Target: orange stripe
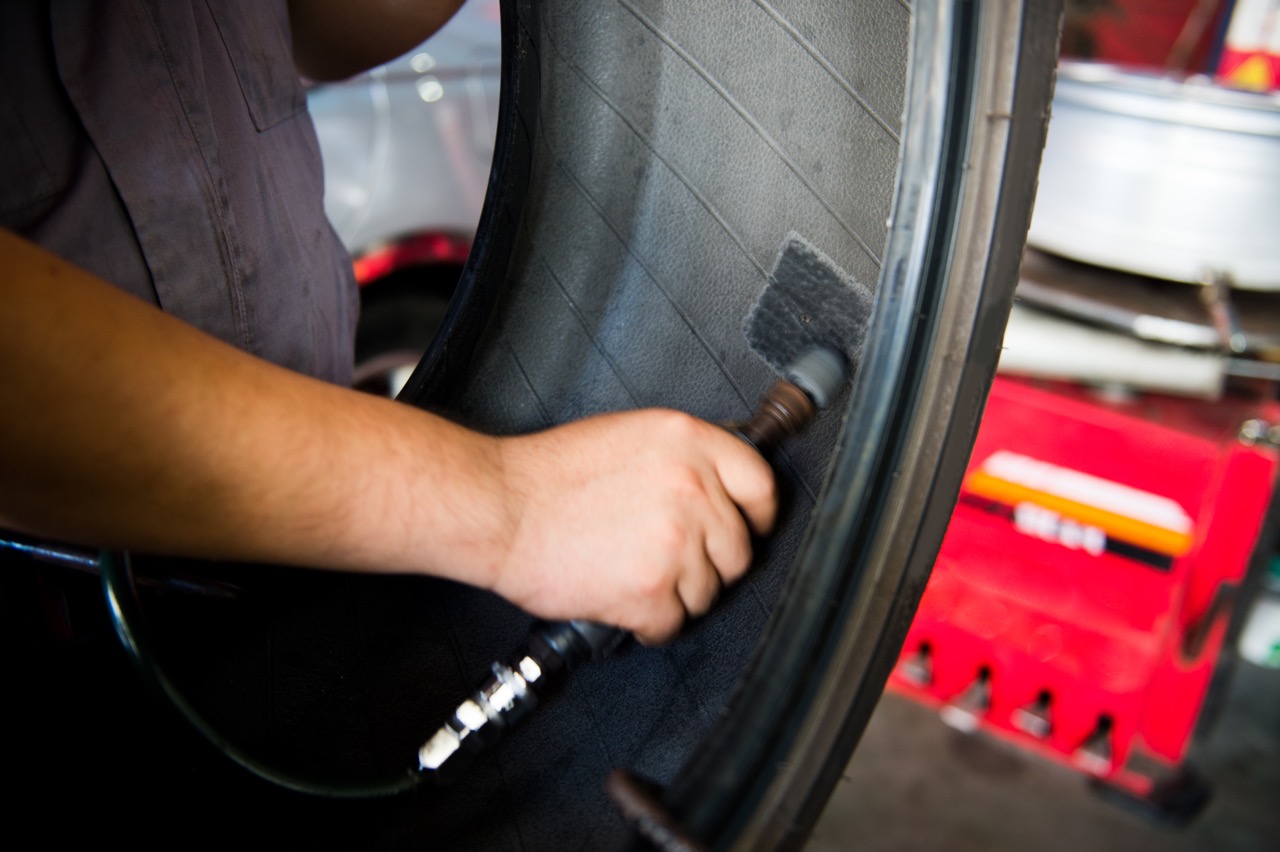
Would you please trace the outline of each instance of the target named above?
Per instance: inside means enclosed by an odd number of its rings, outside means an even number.
[[[1173,557],[1182,556],[1190,550],[1193,543],[1191,534],[1171,530],[995,477],[980,470],[974,470],[965,481],[965,489],[976,496],[1012,506],[1025,502],[1032,503],[1078,521],[1098,527],[1109,537]]]

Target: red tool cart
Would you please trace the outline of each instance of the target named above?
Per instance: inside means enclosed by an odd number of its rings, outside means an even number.
[[[1028,248],[1002,361],[949,530],[889,688],[937,708],[945,721],[963,730],[982,731],[1077,769],[1106,789],[1172,819],[1192,815],[1207,795],[1186,760],[1234,658],[1233,642],[1256,578],[1269,564],[1267,525],[1275,487],[1280,430],[1280,241],[1280,96],[1238,71],[1241,49],[1252,45],[1257,68],[1280,30],[1280,1],[1069,2],[1064,52]]]
[[[890,687],[938,707],[949,723],[967,730],[982,729],[1066,764],[1161,808],[1193,804],[1169,799],[1189,793],[1183,764],[1223,648],[1227,628],[1270,502],[1278,455],[1267,439],[1270,424],[1280,421],[1280,409],[1272,400],[1240,398],[1214,402],[1146,394],[1115,401],[1074,385],[1001,377],[995,383],[956,511]]]

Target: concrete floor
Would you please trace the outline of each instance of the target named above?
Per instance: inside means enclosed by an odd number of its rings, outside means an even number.
[[[1221,715],[1204,738],[1194,745],[1188,762],[1211,786],[1213,796],[1202,812],[1183,828],[1161,824],[1095,794],[1081,774],[983,734],[965,735],[945,725],[933,710],[893,693],[884,695],[863,739],[806,848],[807,852],[932,852],[1000,852],[1004,850],[1119,852],[1274,852],[1280,849],[1280,670],[1266,669],[1241,661],[1227,688]]]

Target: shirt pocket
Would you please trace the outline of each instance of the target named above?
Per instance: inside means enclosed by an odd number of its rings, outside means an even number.
[[[211,1],[207,5],[229,57],[255,127],[260,131],[267,130],[303,112],[306,107],[305,89],[292,58],[291,34],[286,5],[282,2],[263,2],[259,0],[239,0],[235,2]]]

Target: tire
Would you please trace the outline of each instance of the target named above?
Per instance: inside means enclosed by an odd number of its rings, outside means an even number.
[[[353,388],[389,398],[397,396],[433,339],[444,318],[460,270],[452,267],[436,268],[410,268],[397,272],[388,278],[366,285],[362,290],[361,310],[356,334]]]
[[[666,785],[663,804],[690,837],[713,848],[794,848],[808,835],[863,730],[897,657],[948,522],[996,366],[1032,207],[1056,56],[1060,9],[1049,3],[917,3],[911,28],[903,5],[882,2],[874,13],[852,3],[716,4],[715,11],[625,0],[615,4],[517,4],[518,54],[527,62],[517,119],[505,120],[491,213],[521,226],[518,244],[479,252],[475,269],[503,267],[506,287],[486,333],[470,326],[477,352],[466,369],[428,352],[404,398],[424,404],[450,398],[459,416],[488,429],[521,432],[610,407],[668,404],[715,420],[742,416],[769,378],[737,332],[786,231],[796,229],[877,293],[873,324],[841,424],[833,417],[798,440],[779,470],[793,502],[787,520],[743,589],[667,653],[674,678],[620,665],[612,680],[685,693],[709,711],[681,747],[645,742],[630,755],[634,768]],[[594,683],[592,721],[625,709]],[[879,67],[836,67],[837,58],[863,55]],[[752,604],[770,610],[760,633],[752,634]],[[606,741],[619,733],[596,720],[596,736]],[[662,292],[645,302],[638,280]],[[891,99],[905,78],[905,109]],[[670,719],[659,710],[635,727]],[[879,158],[903,115],[886,162]],[[836,163],[857,164],[832,179]]]
[[[806,839],[884,689],[945,531],[994,371],[1030,216],[1055,62],[1060,8],[1044,2],[858,3],[812,0],[662,4],[661,0],[513,0],[504,6],[504,83],[494,167],[477,240],[442,327],[398,398],[494,433],[520,433],[605,410],[668,405],[717,421],[740,419],[774,377],[739,331],[785,236],[795,230],[876,292],[874,313],[853,386],[776,460],[784,506],[777,533],[760,544],[751,574],[678,639],[663,648],[625,647],[608,659],[575,672],[564,693],[547,702],[457,785],[376,803],[289,803],[307,818],[292,821],[332,843],[343,823],[366,849],[424,841],[443,848],[608,849],[633,837],[603,787],[609,771],[621,766],[658,784],[660,803],[691,840],[714,849],[794,849]],[[350,657],[357,675],[318,685],[307,671],[280,678],[280,658],[273,657],[268,715],[275,719],[329,704],[370,740],[423,738],[527,632],[529,617],[490,595],[444,583],[360,578],[361,592],[343,579],[330,612],[293,619],[356,637],[347,648],[323,656],[326,674]],[[225,694],[203,671],[184,678],[194,689]],[[272,742],[298,734],[262,723],[258,738]],[[290,576],[279,598],[296,607],[300,577]],[[419,707],[424,668],[434,703]],[[251,644],[216,640],[223,669],[227,648]],[[306,724],[333,741],[334,724]],[[390,602],[373,608],[357,596],[375,594]],[[349,744],[345,751],[363,758],[375,749]],[[298,656],[321,643],[293,642]]]

